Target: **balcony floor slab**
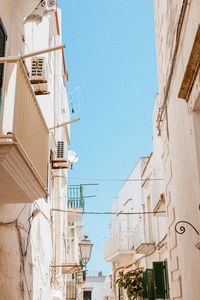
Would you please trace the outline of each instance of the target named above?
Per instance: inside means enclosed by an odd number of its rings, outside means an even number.
[[[42,183],[39,175],[35,172],[31,163],[24,154],[17,142],[4,142],[0,143],[0,170],[1,168],[0,177],[0,203],[30,203],[34,201],[47,195],[45,187]]]

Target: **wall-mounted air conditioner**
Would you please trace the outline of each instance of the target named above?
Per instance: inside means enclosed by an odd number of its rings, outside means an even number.
[[[57,142],[57,146],[56,150],[53,155],[52,165],[52,169],[61,169],[65,168],[70,169],[71,167],[70,163],[67,158],[67,147],[64,141],[63,142],[62,140]]]
[[[30,81],[31,81],[34,91],[36,95],[40,95],[49,94],[48,90],[47,79],[47,67],[45,59],[45,57],[33,57],[31,63]]]
[[[64,141],[58,141],[57,144],[56,159],[57,160],[62,160],[60,161],[65,160],[67,161],[67,157],[66,148]]]

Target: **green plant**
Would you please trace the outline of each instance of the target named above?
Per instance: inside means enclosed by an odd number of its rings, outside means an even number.
[[[143,272],[141,269],[137,269],[137,270],[126,272],[128,273],[125,273],[122,271],[119,272],[119,276],[116,282],[117,283],[119,287],[123,287],[126,291],[127,295],[129,299],[135,299],[139,296],[143,296],[144,289],[143,288]]]

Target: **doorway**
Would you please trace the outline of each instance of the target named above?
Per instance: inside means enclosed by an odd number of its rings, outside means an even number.
[[[91,300],[92,299],[91,295],[92,297],[92,291],[84,291],[83,294],[83,300]]]

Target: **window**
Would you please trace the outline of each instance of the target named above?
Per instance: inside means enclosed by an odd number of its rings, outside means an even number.
[[[167,299],[170,297],[169,292],[169,288],[168,271],[167,260],[163,261],[165,262],[153,262],[153,274],[155,293],[155,299]]]
[[[6,32],[1,19],[0,20],[0,57],[4,57],[5,55],[6,44],[7,36]],[[4,64],[0,64],[0,115],[1,113],[2,100],[3,84],[3,78],[4,68]]]
[[[149,300],[154,300],[155,298],[154,293],[154,289],[153,274],[153,270],[151,269],[146,269],[143,273],[143,281],[144,293],[144,297],[143,295],[144,300],[148,299]]]

